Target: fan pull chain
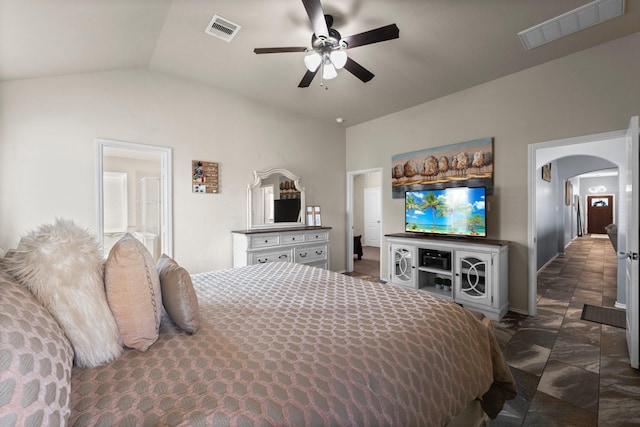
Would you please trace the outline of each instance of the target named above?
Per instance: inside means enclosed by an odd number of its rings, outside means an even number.
[[[323,74],[324,76],[324,62],[323,60],[321,67],[322,67],[320,71],[321,71],[320,76],[320,85],[322,88],[323,86],[325,90],[328,90],[328,86],[325,86],[324,83]]]

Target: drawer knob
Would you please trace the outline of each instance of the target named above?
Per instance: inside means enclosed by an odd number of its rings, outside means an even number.
[[[268,240],[263,241],[266,243],[268,243]]]
[[[319,251],[315,251],[317,255],[322,255],[323,253],[323,251],[321,250]]]
[[[269,260],[267,259],[263,259],[265,260],[258,259],[258,262],[261,263],[265,263]]]
[[[281,255],[280,254],[279,259],[287,259],[287,255],[285,254]]]
[[[302,253],[298,254],[301,255],[299,256],[303,258],[307,256],[307,255],[306,251],[303,255]]]

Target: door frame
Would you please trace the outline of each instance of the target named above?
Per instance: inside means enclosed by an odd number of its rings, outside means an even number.
[[[627,227],[626,239],[624,236],[625,247],[618,254],[619,259],[625,260],[619,263],[624,265],[627,307],[626,318],[627,323],[626,337],[631,366],[636,369],[640,369],[640,312],[640,299],[638,281],[639,272],[638,259],[640,233],[638,222],[640,193],[638,193],[639,177],[640,150],[639,143],[640,134],[639,116],[632,116],[625,135],[625,142],[627,165],[625,184],[627,186],[625,207],[627,212],[624,223]]]
[[[370,173],[381,172],[381,177],[385,168],[380,167],[374,168],[347,172],[346,207],[346,240],[347,238],[346,245],[346,272],[353,272],[353,238],[354,234],[353,230],[354,218],[354,182],[356,176]],[[383,218],[384,216],[382,200],[382,187],[381,185],[380,198],[380,218],[381,224],[384,224]],[[383,235],[382,226],[380,228],[380,244],[382,248],[382,237]]]
[[[542,166],[560,158],[578,154],[587,154],[606,159],[617,165],[620,178],[626,171],[626,163],[625,154],[621,155],[621,159],[613,159],[611,155],[611,144],[612,140],[623,141],[626,134],[626,130],[615,131],[583,136],[530,144],[528,146],[528,265],[528,315],[533,316],[537,315],[537,237],[536,206],[537,184],[537,175]],[[621,224],[626,220],[626,208],[621,207],[618,211],[618,220],[619,226],[618,231],[619,241],[626,238],[626,225]],[[624,180],[619,179],[619,188],[623,189],[618,194],[624,194]],[[618,282],[619,284],[621,271],[618,267]]]
[[[105,147],[110,147],[134,151],[152,153],[156,153],[160,155],[161,163],[161,176],[162,198],[163,201],[161,209],[162,213],[161,236],[161,252],[172,258],[173,256],[172,185],[172,148],[97,138],[96,143],[96,211],[97,215],[96,220],[96,232],[101,249],[104,245],[104,210],[103,175],[103,155]]]

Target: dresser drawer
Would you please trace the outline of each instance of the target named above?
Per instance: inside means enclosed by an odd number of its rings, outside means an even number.
[[[251,264],[262,264],[272,262],[292,262],[292,255],[290,249],[285,251],[277,251],[267,252],[251,253]]]
[[[327,245],[320,245],[322,246],[317,246],[298,248],[295,249],[294,262],[299,263],[308,263],[320,260],[324,260],[327,259],[328,249]]]
[[[281,236],[281,240],[282,244],[291,244],[300,243],[304,242],[304,234],[300,233],[296,234],[284,234]]]
[[[328,231],[316,231],[314,232],[309,232],[305,233],[305,241],[307,242],[320,241],[324,241],[328,240]]]
[[[256,236],[250,238],[250,248],[258,248],[276,246],[280,245],[280,235],[266,235],[264,236]]]

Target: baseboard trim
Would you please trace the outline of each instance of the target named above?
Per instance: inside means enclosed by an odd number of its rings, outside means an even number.
[[[622,309],[626,310],[627,307],[626,304],[618,303],[620,302],[616,301],[614,306],[616,307],[614,308]]]
[[[529,314],[527,310],[522,310],[517,308],[511,307],[509,307],[508,310],[516,313],[529,316]]]
[[[560,254],[556,254],[540,268],[537,271],[537,273],[539,273],[555,260]]]

